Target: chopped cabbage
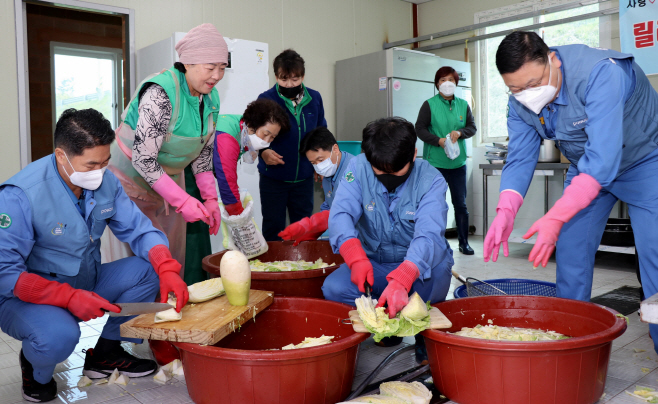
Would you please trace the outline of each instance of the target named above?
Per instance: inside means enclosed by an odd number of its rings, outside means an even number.
[[[422,300],[416,291],[409,299],[408,304],[402,309],[401,314],[405,319],[417,321],[423,319],[429,315],[429,310],[426,303]]]
[[[160,368],[160,369],[157,373],[153,378],[156,383],[165,384],[166,384],[168,380],[170,380],[172,376],[168,373],[163,370],[165,369]]]
[[[349,401],[349,403],[361,403],[382,404],[408,404],[408,402],[395,397],[380,395],[369,395],[354,399]],[[346,402],[342,403],[337,404],[349,404]]]
[[[292,343],[283,347],[282,346],[282,350],[288,350],[295,349],[306,348],[324,345],[332,343],[333,336],[327,336],[323,335],[318,338],[308,337],[304,339],[301,343],[296,345]]]
[[[158,312],[155,315],[154,322],[157,323],[172,321],[178,321],[182,319],[182,312],[176,312],[175,308],[177,300],[174,296],[170,296],[167,303],[175,307],[173,308]]]
[[[632,393],[628,391],[625,393],[642,400],[648,403],[658,403],[658,392],[651,388],[647,387],[636,386],[636,390]]]
[[[404,317],[400,313],[391,320],[383,307],[375,308],[377,301],[373,299],[370,299],[365,296],[359,298],[355,299],[356,306],[360,317],[368,331],[374,334],[374,340],[377,342],[386,337],[395,336],[413,336],[427,329],[430,325],[430,318],[429,314],[424,318],[420,320],[414,320]]]
[[[380,384],[380,392],[384,395],[398,398],[410,404],[429,404],[433,394],[421,383],[416,381],[409,383],[405,382],[394,381]]]
[[[491,340],[510,341],[550,341],[555,340],[568,339],[569,337],[554,331],[545,331],[537,329],[510,327],[503,327],[491,324],[484,326],[478,324],[474,328],[463,327],[461,331],[456,332],[451,334],[467,337]]]
[[[262,262],[257,259],[251,260],[250,263],[251,270],[255,272],[281,272],[296,271],[318,269],[336,265],[334,263],[330,264],[324,263],[322,259],[320,258],[314,262],[300,260],[296,261],[284,261]]]
[[[78,382],[77,385],[80,388],[91,386],[93,383],[93,381],[86,376],[83,375]]]
[[[204,302],[225,294],[224,286],[223,286],[221,278],[214,278],[204,281],[195,283],[195,284],[188,286],[189,300],[190,303],[197,303]]]

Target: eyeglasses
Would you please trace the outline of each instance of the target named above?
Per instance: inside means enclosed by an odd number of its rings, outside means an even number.
[[[508,96],[513,94],[517,94],[528,89],[532,88],[536,88],[542,85],[544,75],[545,77],[546,67],[550,65],[549,64],[547,60],[547,62],[542,73],[542,77],[537,81],[528,85],[524,88],[520,89],[515,89],[509,88],[505,91]]]

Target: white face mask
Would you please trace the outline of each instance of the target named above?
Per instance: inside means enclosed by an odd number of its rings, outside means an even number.
[[[254,151],[256,151],[264,149],[270,146],[270,142],[267,142],[260,138],[255,134],[250,134],[248,135],[249,141]]]
[[[557,87],[551,85],[552,75],[550,55],[548,61],[549,67],[549,81],[547,85],[532,88],[528,88],[518,93],[513,93],[513,95],[517,101],[536,114],[540,113],[543,107],[547,105],[553,98],[557,92]]]
[[[455,93],[456,84],[451,81],[446,81],[441,84],[440,83],[439,89],[440,93],[447,96],[451,96]]]
[[[75,185],[85,189],[93,191],[99,188],[102,182],[104,173],[106,169],[106,167],[101,168],[101,169],[84,172],[77,172],[73,167],[65,152],[67,160],[73,171],[73,174],[69,175],[68,174],[64,168],[64,170],[73,185]]]
[[[333,152],[333,147],[329,158],[328,158],[317,164],[312,164],[317,174],[326,177],[330,177],[334,175],[337,169],[337,163],[333,163],[331,159]]]

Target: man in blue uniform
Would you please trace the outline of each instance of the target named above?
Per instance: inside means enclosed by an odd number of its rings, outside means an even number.
[[[172,259],[165,235],[152,224],[125,194],[117,178],[105,169],[110,158],[110,146],[115,136],[110,124],[98,111],[69,109],[63,113],[57,123],[54,137],[55,153],[32,163],[0,186],[0,329],[22,343],[20,361],[23,377],[23,396],[27,401],[40,402],[54,400],[57,395],[57,384],[52,376],[56,365],[69,357],[80,338],[79,320],[86,321],[103,316],[106,311],[121,312],[120,308],[112,303],[139,302],[153,302],[159,289],[164,302],[170,292],[176,293],[178,312],[187,301],[187,289],[179,274],[181,265]],[[91,378],[107,377],[115,368],[130,377],[144,376],[156,371],[157,365],[154,361],[139,359],[125,352],[120,346],[121,340],[141,343],[138,339],[120,338],[120,325],[133,317],[109,317],[95,348],[87,350],[83,373]],[[100,238],[107,225],[120,240],[129,243],[136,256],[101,265]]]
[[[326,199],[321,206],[321,212],[291,224],[278,235],[284,240],[295,240],[294,245],[298,245],[303,240],[315,240],[328,230],[328,222],[330,209],[342,177],[350,161],[354,156],[347,152],[341,151],[333,134],[326,127],[318,127],[304,137],[300,145],[300,154],[304,155],[311,163],[317,175],[322,176],[322,188]]]
[[[554,139],[561,151],[571,162],[563,195],[549,212],[535,223],[524,237],[538,233],[537,241],[529,256],[534,265],[545,265],[556,246],[558,296],[588,301],[591,295],[594,258],[611,209],[618,199],[627,203],[635,235],[645,296],[650,296],[658,292],[658,174],[658,95],[630,54],[578,45],[571,45],[549,48],[537,34],[530,32],[513,32],[502,41],[496,55],[497,67],[511,93],[508,106],[509,154],[502,174],[500,199],[496,217],[485,239],[485,262],[492,256],[495,262],[501,242],[507,257],[507,241],[516,214],[531,181],[542,139]],[[654,341],[658,341],[658,326],[652,324],[650,328]]]
[[[440,173],[424,160],[416,160],[416,136],[413,124],[401,118],[383,118],[368,124],[363,132],[362,153],[350,161],[332,205],[329,218],[330,240],[334,252],[339,252],[346,262],[326,278],[322,289],[326,299],[353,305],[356,298],[362,296],[366,280],[372,287],[372,296],[378,298],[378,307],[388,303],[389,316],[393,317],[407,304],[409,293],[418,292],[422,299],[434,303],[444,300],[448,292],[453,261],[452,252],[444,236],[448,207],[445,200],[446,182]],[[427,358],[422,338],[418,335],[416,357],[419,362]]]

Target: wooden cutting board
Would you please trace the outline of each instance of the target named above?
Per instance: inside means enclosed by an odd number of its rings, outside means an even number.
[[[452,323],[438,308],[432,307],[430,311],[430,325],[429,329],[447,329],[452,327]],[[349,312],[349,316],[355,332],[370,333],[363,324],[360,318],[357,310],[353,310]]]
[[[225,295],[206,302],[192,304],[188,303],[182,310],[182,319],[178,321],[158,323],[154,322],[155,314],[143,314],[119,326],[121,337],[132,338],[162,340],[178,342],[187,342],[205,345],[212,345],[237,329],[267,307],[273,302],[273,292],[256,290],[251,290],[248,304],[244,306],[232,306]]]

